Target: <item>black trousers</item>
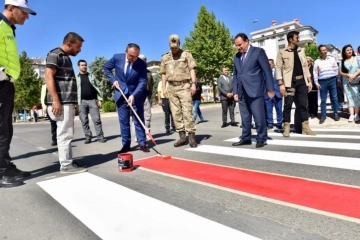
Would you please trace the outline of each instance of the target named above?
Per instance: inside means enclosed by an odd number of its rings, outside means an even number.
[[[50,122],[51,126],[51,130],[52,140],[53,142],[57,142],[57,125],[56,121],[53,120],[49,117]]]
[[[6,160],[12,160],[9,154],[10,146],[13,134],[13,130],[12,115],[14,108],[14,97],[15,91],[13,83],[8,81],[0,81],[0,169],[8,168],[8,164]]]
[[[166,130],[170,130],[170,119],[171,121],[171,128],[174,129],[175,129],[175,126],[173,118],[171,112],[170,108],[170,104],[169,99],[165,98],[162,98],[162,107],[163,111],[165,114],[165,128]]]
[[[227,123],[227,113],[229,109],[230,119],[233,124],[235,121],[234,110],[236,102],[235,102],[233,98],[229,99],[230,98],[222,100],[221,99],[222,111],[222,119],[223,123]]]
[[[318,112],[318,91],[312,91],[308,93],[308,106],[309,114],[314,114],[316,116]]]
[[[286,122],[290,123],[291,121],[291,114],[292,104],[295,103],[295,105],[298,110],[298,112],[295,111],[295,121],[297,117],[296,118],[297,114],[300,121],[301,118],[301,123],[308,120],[307,104],[308,100],[308,89],[307,87],[304,79],[300,80],[293,79],[291,87],[295,89],[295,93],[293,97],[289,95],[284,98],[283,120],[284,124]],[[299,125],[298,121],[297,120],[295,126]],[[288,87],[287,90],[288,92]]]

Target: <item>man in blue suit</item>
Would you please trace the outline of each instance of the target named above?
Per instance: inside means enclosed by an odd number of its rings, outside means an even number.
[[[282,123],[283,119],[282,114],[282,96],[279,90],[279,86],[278,82],[276,78],[276,71],[274,61],[273,59],[269,59],[269,64],[272,71],[273,80],[275,95],[272,99],[266,93],[264,96],[267,118],[267,125],[268,129],[272,129],[274,124],[273,123],[273,106],[275,106],[275,108],[277,116],[277,123],[276,127],[279,129],[282,129]]]
[[[147,71],[147,67],[145,62],[139,58],[140,48],[137,44],[131,43],[127,45],[125,53],[115,54],[104,66],[104,71],[110,82],[114,88],[114,97],[117,108],[122,138],[122,142],[123,146],[119,153],[124,153],[130,151],[131,140],[130,129],[130,109],[129,105],[132,105],[142,122],[144,122],[144,106],[145,98],[147,95],[146,91]],[[144,152],[149,152],[146,142],[145,130],[142,127],[137,118],[134,118],[135,127],[136,131],[136,135],[140,148]],[[118,89],[121,89],[128,100],[127,102]],[[114,68],[115,70],[115,76],[111,73]]]
[[[242,124],[242,134],[240,138],[240,141],[232,144],[234,146],[251,145],[251,118],[254,117],[257,133],[257,139],[256,148],[264,147],[266,145],[267,137],[267,130],[264,101],[264,94],[267,93],[270,98],[273,98],[275,94],[272,74],[265,51],[261,48],[251,46],[247,35],[243,33],[240,33],[236,35],[234,42],[238,52],[234,58],[234,71],[233,88],[234,100],[238,101],[239,105]]]

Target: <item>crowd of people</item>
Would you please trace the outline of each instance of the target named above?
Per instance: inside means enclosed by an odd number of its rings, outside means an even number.
[[[327,55],[326,45],[319,45],[320,58],[315,60],[306,56],[303,48],[299,47],[299,32],[291,31],[287,33],[288,47],[279,51],[276,60],[269,59],[262,48],[251,46],[248,36],[243,33],[237,34],[233,40],[238,52],[234,57],[233,77],[229,77],[229,70],[223,66],[217,82],[222,108],[222,128],[228,127],[227,116],[229,111],[230,126],[236,126],[234,108],[238,102],[242,131],[239,141],[232,144],[234,146],[251,145],[251,128],[257,131],[256,148],[265,147],[268,138],[267,131],[275,126],[283,130],[283,137],[290,137],[291,110],[294,102],[296,106],[294,121],[296,131],[309,135],[317,135],[310,127],[308,119],[316,116],[318,112],[316,91],[320,91],[321,103],[320,125],[326,120],[326,98],[329,91],[335,121],[339,120],[338,112],[343,103],[338,97],[337,88],[341,85],[348,100],[349,122],[360,121],[359,111],[360,103],[359,83],[360,77],[360,46],[356,55],[351,45],[343,46],[341,64],[337,64],[333,58]],[[85,164],[73,159],[71,143],[74,136],[74,127],[75,107],[78,106],[80,118],[85,137],[85,144],[90,144],[94,138],[89,126],[89,113],[93,122],[98,142],[105,143],[100,114],[103,99],[97,80],[87,69],[87,60],[78,60],[79,73],[75,75],[71,58],[79,53],[85,40],[76,32],[69,32],[64,38],[61,45],[49,51],[46,60],[45,80],[47,84],[43,85],[41,100],[51,121],[52,145],[57,145],[61,174],[78,173],[87,171]],[[130,42],[126,47],[124,53],[115,54],[103,67],[106,76],[113,87],[115,104],[117,108],[122,146],[118,153],[122,154],[132,150],[131,131],[136,136],[135,140],[142,152],[150,152],[147,144],[151,126],[151,97],[154,83],[151,74],[147,69],[146,57],[140,54],[140,45]],[[188,145],[195,149],[198,144],[196,140],[196,118],[200,118],[199,123],[206,122],[199,107],[202,99],[202,87],[196,76],[196,63],[190,51],[181,49],[180,37],[173,33],[169,38],[169,51],[162,55],[160,68],[161,80],[157,87],[158,101],[163,106],[166,134],[175,131],[179,133],[179,139],[174,143],[174,147]],[[30,9],[26,0],[5,0],[5,10],[0,15],[1,51],[6,54],[0,56],[0,187],[12,187],[22,185],[24,179],[32,173],[20,170],[12,163],[9,151],[13,133],[12,116],[14,108],[14,81],[19,77],[21,69],[15,35],[15,24],[23,25],[29,14],[36,15],[34,11]],[[276,124],[273,120],[273,107],[276,111]]]

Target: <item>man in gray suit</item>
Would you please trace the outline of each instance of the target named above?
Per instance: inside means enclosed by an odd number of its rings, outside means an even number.
[[[222,73],[220,76],[217,80],[217,86],[220,93],[220,98],[222,106],[222,117],[223,123],[221,127],[222,128],[226,127],[227,125],[227,112],[229,109],[231,124],[231,126],[238,126],[235,122],[234,108],[236,103],[233,98],[233,78],[228,75],[228,70],[226,67],[222,67]]]

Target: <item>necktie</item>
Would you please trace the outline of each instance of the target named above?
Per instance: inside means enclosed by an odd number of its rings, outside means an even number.
[[[229,79],[226,75],[225,78],[226,80],[229,84]]]
[[[125,76],[126,80],[128,80],[131,70],[131,68],[130,70],[131,65],[129,61],[127,61],[127,66]]]
[[[245,58],[246,52],[244,52],[241,57],[241,65],[242,67],[245,60]]]

